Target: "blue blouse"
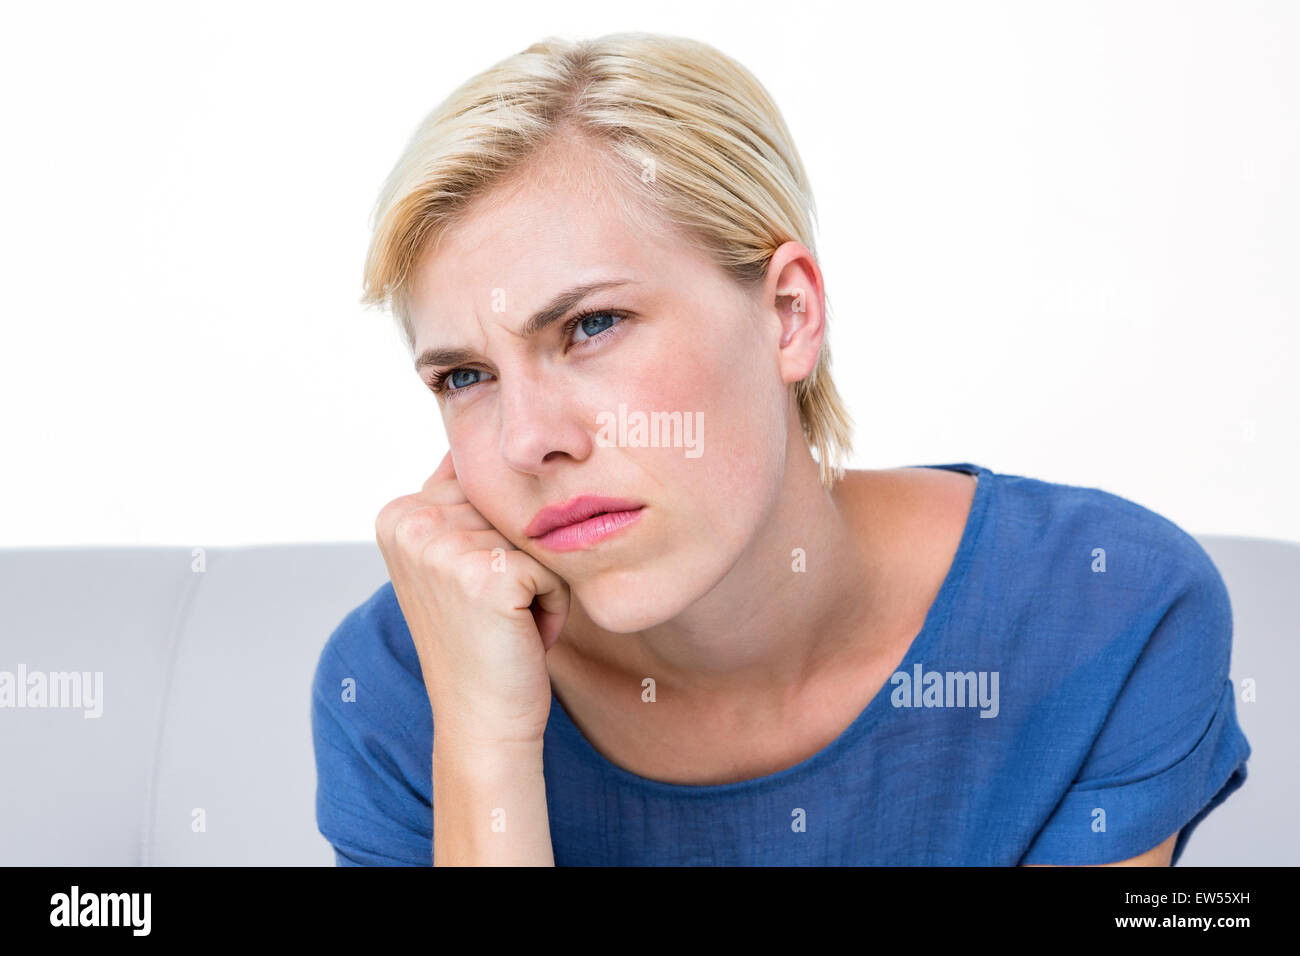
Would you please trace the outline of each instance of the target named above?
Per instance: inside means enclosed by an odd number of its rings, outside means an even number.
[[[1176,863],[1197,823],[1245,782],[1250,746],[1238,724],[1229,666],[1233,619],[1226,587],[1210,558],[1191,536],[1155,512],[1104,491],[1036,480],[963,463],[925,466],[979,475],[974,500],[956,555],[927,617],[896,672],[846,730],[823,750],[780,772],[722,785],[681,785],[644,778],[612,763],[595,750],[553,696],[542,749],[552,844],[556,865],[1098,864],[1136,857],[1181,830],[1172,859]],[[418,657],[390,582],[344,618],[323,648],[312,687],[312,720],[318,779],[315,816],[340,865],[431,865],[432,858],[431,772],[433,725]]]

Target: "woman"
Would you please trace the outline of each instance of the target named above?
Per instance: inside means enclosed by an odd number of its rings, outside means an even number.
[[[401,322],[422,380],[436,395],[451,450],[420,491],[387,504],[375,526],[391,580],[345,619],[323,650],[313,691],[320,827],[343,864],[678,864],[682,863],[1169,864],[1201,818],[1243,782],[1249,747],[1237,724],[1228,667],[1232,617],[1222,579],[1196,541],[1162,517],[1106,492],[1006,475],[970,463],[844,472],[850,422],[830,376],[825,285],[814,250],[811,189],[778,108],[748,71],[709,46],[684,39],[628,33],[581,43],[541,42],[467,82],[426,118],[388,179],[377,206],[364,301],[387,304]]]

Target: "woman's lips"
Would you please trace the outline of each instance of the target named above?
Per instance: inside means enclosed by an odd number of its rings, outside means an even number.
[[[581,521],[557,527],[535,538],[538,543],[552,551],[565,552],[587,548],[616,534],[639,520],[643,510],[643,506],[634,509],[601,513]]]
[[[523,531],[529,538],[538,538],[559,527],[578,523],[603,513],[634,511],[644,506],[643,501],[592,494],[582,494],[566,502],[542,508]]]

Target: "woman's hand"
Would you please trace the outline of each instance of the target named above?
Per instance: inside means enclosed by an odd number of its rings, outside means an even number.
[[[570,597],[568,583],[526,553],[517,549],[471,505],[460,487],[449,452],[418,493],[399,497],[383,507],[376,521],[377,540],[418,654],[431,703],[437,745],[478,749],[512,743],[540,744],[549,714],[551,691],[545,654],[558,638],[568,613]]]

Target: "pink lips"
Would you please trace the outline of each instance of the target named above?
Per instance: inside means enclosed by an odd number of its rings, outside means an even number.
[[[639,520],[644,504],[630,500],[588,495],[582,495],[560,506],[549,506],[538,512],[523,533],[553,551],[570,551],[585,548],[605,539]]]

